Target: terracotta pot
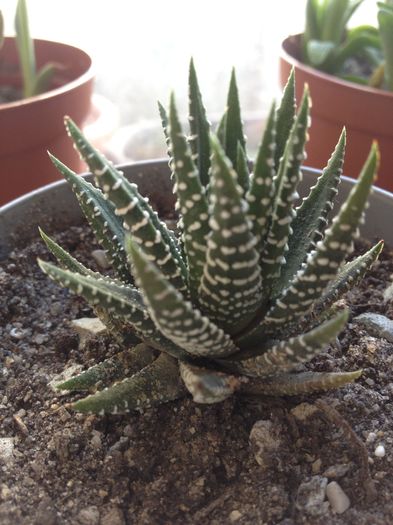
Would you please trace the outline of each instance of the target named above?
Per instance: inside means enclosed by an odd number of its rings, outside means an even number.
[[[43,94],[26,99],[0,105],[0,204],[54,180],[59,179],[58,173],[50,161],[46,152],[49,150],[76,171],[83,170],[83,164],[74,150],[66,134],[63,123],[64,114],[70,115],[81,126],[90,111],[90,104],[93,85],[93,76],[91,59],[84,51],[71,46],[51,41],[35,40],[35,45],[38,68],[49,61],[59,64],[59,69],[54,78],[51,90]],[[0,72],[0,84],[21,87],[21,82],[14,38],[6,38],[1,54]]]
[[[357,178],[373,140],[377,140],[381,151],[381,161],[377,185],[393,192],[393,93],[348,82],[321,72],[300,62],[299,45],[301,35],[293,35],[284,40],[280,59],[280,78],[281,86],[285,86],[291,67],[295,67],[296,79],[296,97],[299,102],[304,84],[308,83],[312,99],[310,140],[307,146],[307,164],[320,168],[324,167],[337,141],[343,125],[347,130],[347,148],[344,169],[345,174],[350,177]]]
[[[63,180],[38,189],[11,202],[0,208],[0,260],[7,257],[11,251],[25,246],[34,239],[39,239],[38,226],[42,227],[46,232],[50,234],[56,231],[62,231],[67,228],[85,223],[80,207],[68,183]],[[129,180],[137,184],[141,194],[149,197],[161,216],[163,216],[172,211],[175,203],[167,160],[143,161],[121,166],[122,171]],[[393,214],[393,195],[376,187],[369,200],[370,205],[366,215],[366,222],[361,227],[361,236],[372,241],[383,239],[393,246],[393,231],[387,218]],[[303,168],[303,179],[300,184],[299,191],[301,196],[306,195],[315,178],[320,175],[319,171],[308,168]],[[342,177],[335,207],[339,208],[352,188],[354,183],[353,179]],[[87,180],[92,180],[92,176],[87,174]]]

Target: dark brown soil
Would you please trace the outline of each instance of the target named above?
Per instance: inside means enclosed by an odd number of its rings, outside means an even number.
[[[0,86],[0,104],[4,104],[12,102],[14,102],[21,99],[22,97],[21,90],[14,87],[5,85],[6,86]]]
[[[393,524],[393,403],[393,345],[385,340],[372,337],[351,323],[340,338],[340,344],[324,353],[310,365],[313,369],[329,371],[364,369],[364,374],[357,383],[328,394],[288,399],[232,399],[214,406],[195,405],[187,398],[136,415],[97,417],[74,414],[63,407],[68,399],[53,392],[47,384],[55,375],[75,363],[86,366],[115,352],[117,346],[104,336],[92,343],[82,352],[78,351],[78,339],[68,325],[71,319],[93,315],[84,301],[50,281],[36,266],[36,257],[49,258],[43,244],[37,241],[0,264],[0,354],[3,365],[0,378],[0,438],[14,438],[14,452],[8,459],[0,456],[0,521],[3,525],[28,524],[47,525],[56,524],[107,525],[138,524],[347,524]],[[393,316],[393,303],[383,303],[382,294],[393,276],[393,252],[386,249],[380,261],[360,287],[347,296],[354,315],[368,310]],[[306,483],[330,467],[334,467],[329,480],[336,479],[350,499],[351,507],[341,515],[335,515],[327,503],[311,504]],[[258,465],[249,442],[250,431],[257,420],[271,420],[281,443],[264,466]],[[90,253],[95,247],[85,230],[74,228],[56,238],[83,261],[91,263]],[[334,423],[321,411],[301,420],[290,411],[301,402],[314,403],[322,398],[341,415],[342,420]],[[386,456],[379,458],[373,454],[377,444],[385,445]],[[361,440],[360,444],[346,430],[346,421]],[[367,460],[375,489],[374,500],[367,472]]]

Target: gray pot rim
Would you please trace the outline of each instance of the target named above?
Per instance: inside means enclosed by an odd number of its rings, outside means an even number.
[[[39,188],[8,203],[0,208],[0,260],[6,258],[13,248],[21,246],[38,238],[38,225],[49,231],[60,231],[72,225],[83,224],[82,215],[76,200],[68,183],[64,180],[60,180]],[[156,203],[162,194],[170,207],[175,201],[171,191],[172,184],[169,177],[168,161],[164,159],[156,159],[129,163],[119,166],[128,178],[139,185],[141,193],[148,196]],[[361,229],[361,235],[371,241],[378,239],[383,239],[393,247],[393,230],[387,220],[390,214],[393,219],[393,194],[385,190],[374,187],[370,200],[370,205],[367,211],[366,222]],[[302,170],[304,176],[299,188],[299,192],[301,196],[307,195],[309,189],[322,171],[304,166]],[[340,206],[355,182],[354,179],[342,176],[337,198],[336,207]],[[92,178],[92,174],[83,174],[88,180]]]

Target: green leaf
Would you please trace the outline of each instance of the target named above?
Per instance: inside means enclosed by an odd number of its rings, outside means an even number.
[[[289,282],[304,261],[310,248],[315,247],[316,242],[322,239],[328,220],[328,214],[333,208],[334,197],[337,193],[343,166],[346,138],[346,134],[344,129],[333,153],[317,182],[311,189],[309,194],[296,210],[296,215],[291,225],[292,230],[288,242],[288,250],[286,254],[286,264],[282,267],[280,277],[273,284],[272,296],[276,297],[283,289],[289,286]]]
[[[331,62],[326,69],[329,72],[335,73],[340,71],[347,59],[364,55],[367,51],[367,58],[369,58],[369,52],[371,48],[380,49],[380,38],[367,34],[360,34],[349,41],[345,41],[342,45],[337,48]]]
[[[1,9],[0,11],[0,51],[4,44],[4,19]]]
[[[96,238],[108,255],[108,259],[119,278],[126,283],[132,283],[133,281],[129,268],[127,257],[124,248],[124,232],[122,219],[115,214],[115,207],[110,201],[106,199],[101,191],[76,174],[52,155],[48,154],[55,166],[69,183],[78,200],[79,204],[93,231]]]
[[[165,140],[167,147],[167,152],[169,156],[170,157],[171,157],[170,144],[170,140],[168,130],[169,123],[168,120],[168,116],[165,107],[160,103],[162,102],[158,101],[158,107],[162,126],[165,138]],[[171,179],[173,175],[171,172]]]
[[[289,137],[296,115],[295,84],[295,73],[293,67],[284,90],[280,105],[276,114],[276,138],[275,161],[274,167],[276,172],[278,171],[281,157],[283,156],[287,141]]]
[[[128,348],[79,374],[63,382],[56,385],[57,390],[82,391],[87,391],[99,385],[100,389],[114,382],[136,373],[149,364],[154,360],[155,356],[154,350],[142,343],[133,348]]]
[[[320,299],[318,299],[314,306],[314,312],[317,314],[328,308],[345,293],[356,285],[364,276],[378,258],[382,250],[384,245],[383,241],[379,241],[376,245],[364,254],[345,264],[335,279],[330,284]]]
[[[324,64],[329,58],[334,50],[336,46],[333,42],[327,41],[314,40],[310,40],[307,45],[307,55],[309,58],[310,64],[314,67],[321,69],[323,68]]]
[[[110,313],[115,316],[128,321],[137,326],[144,326],[146,321],[146,328],[151,322],[141,296],[138,290],[128,285],[127,286],[120,282],[89,271],[89,274],[75,273],[67,269],[62,269],[52,264],[39,259],[38,262],[42,270],[50,277],[61,285],[70,289],[75,293],[83,296],[90,305],[103,307]],[[72,259],[70,255],[68,261],[61,256],[61,262],[67,266]],[[84,266],[78,263],[78,266]]]
[[[344,25],[346,25],[351,18],[355,12],[363,2],[365,0],[349,0],[349,4],[344,16]]]
[[[67,269],[75,273],[78,273],[82,275],[89,275],[92,277],[98,278],[102,277],[100,273],[94,272],[86,267],[72,256],[52,239],[39,227],[39,232],[46,245],[51,252],[56,258],[62,267]]]
[[[241,388],[245,394],[258,396],[262,395],[273,396],[280,396],[308,394],[315,392],[319,392],[337,388],[352,382],[359,378],[362,374],[362,370],[358,370],[353,372],[329,373],[308,372],[276,375],[269,378],[265,378],[264,381],[254,381],[249,383],[245,383]]]
[[[211,141],[212,155],[212,173],[210,191],[211,209],[210,213],[211,217],[210,224],[212,232],[208,239],[206,263],[199,293],[201,307],[208,317],[230,334],[238,332],[252,319],[259,307],[261,300],[261,274],[259,264],[259,255],[255,248],[256,241],[252,233],[246,217],[247,206],[242,197],[242,190],[237,183],[237,175],[223,151],[217,139],[212,137]]]
[[[95,279],[107,281],[109,283],[114,283],[120,287],[124,284],[109,277],[104,276],[87,268],[74,258],[49,237],[40,229],[39,230],[41,235],[48,248],[58,261],[62,268],[64,268],[72,272],[91,277]],[[105,307],[94,306],[94,310],[96,314],[118,341],[122,344],[130,344],[140,340],[136,337],[134,327],[121,320],[112,316]],[[133,293],[138,294],[135,288]]]
[[[15,20],[16,40],[24,85],[23,90],[25,99],[33,95],[36,71],[36,65],[34,47],[33,41],[30,35],[26,2],[25,0],[18,0],[16,11]]]
[[[169,130],[171,150],[173,157],[170,164],[176,180],[175,189],[178,199],[178,206],[181,211],[183,235],[183,243],[188,265],[189,285],[191,296],[196,301],[206,258],[206,239],[210,229],[208,222],[209,217],[207,201],[204,188],[199,177],[198,172],[191,156],[191,151],[180,125],[173,95],[170,102],[169,119]]]
[[[273,281],[280,276],[281,268],[285,263],[285,253],[288,249],[287,244],[291,229],[291,224],[296,214],[292,204],[298,195],[296,190],[301,177],[301,164],[304,158],[304,149],[307,137],[307,131],[309,119],[309,98],[307,87],[304,92],[299,112],[290,134],[279,169],[277,176],[274,181],[276,198],[273,206],[271,224],[261,258],[261,269],[264,280],[263,284],[265,291],[269,293]]]
[[[270,218],[274,195],[273,178],[275,173],[274,166],[275,144],[275,130],[276,122],[275,105],[273,102],[261,143],[259,147],[254,167],[254,171],[251,177],[250,188],[246,196],[246,200],[249,206],[247,217],[252,222],[252,232],[257,241],[257,247],[258,251],[262,251],[262,245],[270,225]]]
[[[89,304],[106,312],[112,318],[118,319],[132,326],[143,341],[179,359],[187,358],[186,352],[174,344],[166,340],[157,329],[149,315],[140,295],[139,291],[129,285],[125,285],[101,276],[75,274],[68,270],[64,270],[42,260],[38,260],[39,266],[49,277],[78,295],[82,295]]]
[[[320,30],[318,20],[318,0],[307,0],[306,9],[306,20],[304,33],[302,35],[302,42],[303,62],[309,64],[310,62],[309,57],[307,51],[308,47],[308,43],[312,40],[318,40],[320,37]]]
[[[346,40],[349,41],[354,39],[361,35],[367,35],[372,36],[378,38],[379,36],[378,29],[374,26],[367,24],[363,24],[347,30],[346,36]]]
[[[240,143],[238,143],[237,154],[236,170],[238,179],[238,183],[242,189],[242,196],[244,197],[245,192],[247,192],[249,188],[250,178],[250,174],[248,166],[248,160],[245,152]]]
[[[207,186],[209,182],[210,156],[210,141],[209,137],[210,129],[210,124],[206,117],[206,113],[199,88],[198,82],[193,60],[191,58],[189,70],[189,118],[191,134],[189,141],[197,166],[200,180],[203,186]]]
[[[216,133],[216,135],[221,144],[225,151],[226,135],[226,123],[227,115],[225,111],[222,117],[217,126]]]
[[[329,0],[325,8],[323,24],[321,27],[321,40],[326,41],[330,41],[335,44],[339,44],[343,37],[347,20],[346,15],[350,6],[349,0]]]
[[[319,354],[323,348],[336,338],[339,333],[343,330],[348,320],[349,312],[346,310],[341,312],[336,316],[320,325],[310,331],[273,344],[256,347],[248,353],[258,357],[251,357],[245,360],[237,361],[241,358],[242,353],[236,355],[238,370],[248,376],[263,377],[279,373],[292,371],[299,364],[304,363],[309,361]]]
[[[129,412],[132,410],[142,411],[155,405],[174,400],[184,395],[184,391],[180,378],[176,360],[162,353],[155,361],[134,375],[99,392],[74,403],[71,407],[76,411],[84,413],[92,413],[101,415],[108,414],[121,414]]]
[[[236,166],[237,158],[238,142],[245,152],[246,148],[245,139],[243,132],[243,129],[239,99],[238,90],[236,80],[235,70],[233,69],[232,71],[229,88],[227,102],[227,107],[225,121],[225,152],[234,167]]]
[[[380,7],[378,14],[379,31],[385,60],[385,81],[388,90],[393,91],[393,10],[390,8]]]
[[[333,220],[332,226],[327,230],[324,240],[318,243],[314,252],[309,255],[305,268],[300,271],[290,285],[276,301],[268,312],[264,321],[265,325],[270,325],[269,329],[277,329],[281,326],[301,317],[311,309],[313,304],[336,275],[339,267],[353,248],[353,240],[358,233],[358,227],[363,215],[372,184],[376,175],[379,155],[376,143],[374,143],[368,158],[363,168],[359,178],[337,216]]]
[[[158,103],[157,101],[162,126],[166,140],[168,139],[168,124],[169,124],[168,120],[168,116],[165,108],[159,100]]]
[[[164,274],[176,288],[187,293],[186,281],[187,277],[187,270],[181,255],[178,244],[166,226],[158,217],[145,198],[140,195],[136,185],[128,182],[124,175],[93,148],[70,119],[66,117],[66,126],[81,154],[88,164],[95,177],[98,184],[115,206],[117,215],[123,218],[123,227],[132,234],[133,238],[144,250],[151,260],[154,260]]]
[[[52,63],[48,63],[39,70],[34,80],[32,91],[32,95],[38,95],[44,93],[50,89],[51,83],[54,76],[58,68],[56,64]]]
[[[240,386],[240,379],[224,373],[201,367],[184,363],[180,363],[179,367],[181,376],[186,387],[193,397],[194,403],[211,404],[223,401],[232,395]]]
[[[144,299],[150,313],[151,317],[162,334],[191,355],[211,357],[230,355],[238,350],[228,336],[190,303],[174,288],[164,276],[147,258],[128,237],[126,247],[134,264],[135,277],[144,295]]]

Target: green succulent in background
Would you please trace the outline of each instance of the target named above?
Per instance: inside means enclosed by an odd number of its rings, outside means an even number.
[[[19,58],[19,62],[23,80],[23,97],[26,98],[46,92],[49,88],[52,79],[56,70],[56,65],[52,63],[47,63],[39,70],[37,70],[34,46],[34,42],[30,35],[26,0],[18,0],[15,16],[15,21],[16,41]],[[4,19],[0,10],[0,51],[4,41]]]
[[[307,64],[326,72],[351,81],[393,91],[393,0],[377,1],[378,13],[378,28],[370,25],[363,25],[350,29],[346,28],[348,22],[363,0],[308,0],[306,10],[306,23],[304,32],[302,36],[302,60]]]
[[[178,233],[169,230],[134,184],[92,147],[70,119],[66,117],[66,127],[77,148],[94,175],[96,186],[77,176],[57,159],[52,160],[70,184],[98,240],[106,250],[115,275],[103,276],[85,267],[42,232],[43,239],[61,266],[39,260],[40,267],[54,280],[85,298],[124,348],[119,354],[58,385],[59,390],[87,391],[92,394],[72,404],[77,411],[97,413],[121,413],[174,399],[188,390],[197,403],[219,402],[236,392],[249,394],[290,395],[337,387],[359,378],[361,371],[330,373],[299,371],[299,365],[310,360],[338,336],[346,324],[349,312],[335,307],[335,301],[358,281],[377,258],[382,248],[382,242],[349,263],[343,264],[353,246],[378,164],[377,146],[373,146],[356,185],[330,225],[328,220],[342,172],[345,144],[344,130],[326,167],[300,205],[297,190],[308,132],[310,99],[306,89],[297,115],[294,94],[294,73],[290,76],[279,108],[273,104],[252,170],[247,158],[235,73],[231,77],[226,110],[215,134],[210,131],[194,67],[191,61],[189,77],[189,111],[190,133],[187,137],[181,128],[173,94],[167,112],[160,103],[160,113],[167,143],[179,217]]]

